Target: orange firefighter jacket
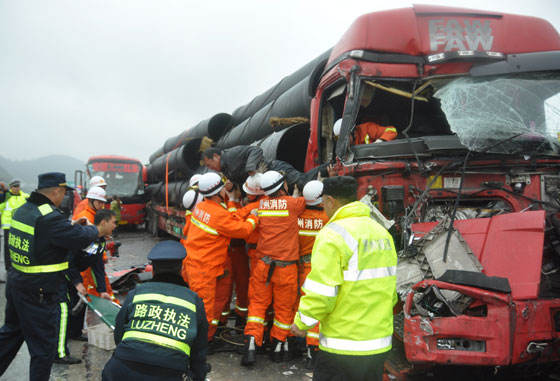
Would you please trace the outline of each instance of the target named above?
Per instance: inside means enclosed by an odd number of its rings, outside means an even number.
[[[299,216],[298,220],[299,236],[300,254],[301,256],[311,254],[316,236],[329,219],[322,207],[312,206],[307,206],[304,212]]]
[[[89,199],[85,198],[79,202],[74,209],[72,219],[77,219],[78,214],[79,214],[83,211],[88,207],[88,200]],[[89,222],[93,223],[93,219]]]
[[[267,256],[274,260],[289,261],[295,261],[299,259],[298,222],[298,217],[304,212],[306,204],[303,197],[296,198],[289,196],[282,196],[275,198],[267,198],[260,200],[258,211],[259,221],[259,235],[257,245],[257,251],[259,256]]]
[[[224,205],[208,199],[198,204],[193,211],[191,218],[191,224],[188,231],[186,242],[187,257],[185,259],[184,265],[204,268],[208,272],[214,272],[218,276],[223,274],[224,266],[227,258],[228,246],[231,238],[235,238],[246,239],[255,228],[257,221],[256,217],[251,216],[244,220],[237,215],[228,211]]]
[[[374,122],[366,122],[360,124],[356,126],[355,134],[355,138],[354,145],[363,144],[367,144],[374,143],[378,139],[386,141],[394,140],[397,136],[397,129],[393,126],[382,126]]]

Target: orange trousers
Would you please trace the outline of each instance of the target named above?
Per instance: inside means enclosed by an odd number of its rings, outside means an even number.
[[[231,278],[230,271],[226,263],[226,267],[221,275],[206,271],[208,270],[187,266],[185,268],[189,282],[189,286],[192,291],[196,292],[199,297],[203,300],[208,323],[208,340],[212,340],[216,332],[223,311],[231,293]]]
[[[300,297],[304,295],[302,288],[303,285],[307,276],[311,270],[311,263],[301,263],[301,261],[298,265],[298,273],[299,291],[296,304],[295,305],[295,313],[297,311],[299,304]],[[306,342],[308,346],[319,346],[319,324],[307,331]]]
[[[88,294],[100,297],[100,293],[96,289],[97,285],[97,281],[104,281],[106,286],[106,292],[112,297],[113,301],[118,302],[114,295],[111,285],[107,276],[102,280],[96,280],[90,267],[81,273],[81,275],[83,280],[83,284]]]
[[[232,267],[232,263],[229,255],[225,264],[224,274],[217,278],[216,293],[216,300],[215,305],[216,311],[220,313],[219,319],[220,323],[225,324],[229,315],[230,311],[231,298],[232,294],[233,286]]]
[[[248,307],[248,295],[249,273],[249,261],[245,246],[232,246],[229,250],[232,266],[232,279],[235,286],[236,301],[235,306],[235,310],[238,315],[244,317],[247,315]]]
[[[276,266],[269,283],[267,285],[267,279],[270,266],[259,259],[249,281],[249,295],[251,295],[246,327],[244,333],[254,337],[256,345],[261,346],[263,341],[263,336],[267,310],[272,302],[274,313],[274,322],[270,332],[270,336],[280,341],[285,341],[290,332],[290,328],[294,317],[294,306],[297,298],[298,274],[298,269],[296,263],[283,267]]]

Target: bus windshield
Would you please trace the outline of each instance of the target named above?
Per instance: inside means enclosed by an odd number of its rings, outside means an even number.
[[[96,176],[100,176],[104,178],[107,184],[106,192],[108,196],[115,196],[124,197],[144,194],[143,184],[141,174],[141,166],[139,163],[129,162],[103,161],[94,161],[88,163],[88,171],[91,177]]]

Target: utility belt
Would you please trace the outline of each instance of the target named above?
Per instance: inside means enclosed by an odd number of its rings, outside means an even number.
[[[299,263],[302,264],[307,263],[311,263],[311,254],[306,254],[301,256],[300,255]]]
[[[242,239],[231,239],[230,242],[229,247],[241,247],[245,246],[245,241]]]
[[[154,377],[177,377],[178,380],[193,380],[188,373],[177,370],[149,364],[123,359],[117,355],[118,360],[125,364],[126,366],[139,372],[146,375]]]
[[[274,260],[268,256],[263,256],[265,257],[260,258],[265,264],[270,265],[269,270],[267,276],[266,284],[268,285],[274,272],[276,266],[281,267],[283,268],[293,264],[297,264],[298,262],[297,260],[291,261]]]
[[[254,249],[258,248],[257,247],[257,244],[255,243],[246,243],[246,245],[245,245],[247,250]]]

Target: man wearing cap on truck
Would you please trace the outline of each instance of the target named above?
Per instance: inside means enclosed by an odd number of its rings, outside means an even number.
[[[296,298],[298,293],[297,286],[299,252],[298,231],[298,216],[305,211],[305,201],[302,197],[296,198],[288,196],[286,178],[277,171],[267,171],[261,177],[261,187],[268,197],[261,200],[258,210],[259,222],[259,236],[257,244],[257,251],[259,259],[254,270],[251,275],[249,287],[251,297],[245,331],[245,352],[241,362],[244,366],[253,365],[256,361],[256,346],[262,346],[266,311],[272,302],[274,311],[274,322],[270,332],[274,348],[273,361],[282,361],[287,356],[288,350],[287,337],[290,332],[290,325],[293,319]]]
[[[183,380],[204,381],[209,367],[206,362],[207,346],[207,321],[203,302],[199,296],[187,287],[180,275],[182,262],[186,254],[185,248],[177,241],[164,241],[155,245],[148,255],[148,259],[153,264],[153,279],[138,286],[130,292],[116,318],[114,336],[117,347],[112,356],[103,369],[102,381],[145,380]]]
[[[323,202],[326,214],[331,218],[315,239],[311,260],[311,269],[302,288],[305,293],[301,298],[292,329],[294,335],[303,337],[308,330],[320,323],[319,351],[316,356],[313,380],[382,380],[385,356],[391,348],[393,328],[393,307],[397,300],[396,291],[396,273],[397,257],[392,237],[386,229],[370,218],[370,208],[357,200],[357,182],[355,178],[347,176],[324,179]]]
[[[6,288],[6,301],[5,324],[0,330],[0,376],[5,372],[25,340],[31,357],[30,368],[30,379],[35,381],[48,380],[56,352],[65,352],[65,337],[64,333],[68,311],[66,300],[67,283],[65,277],[65,272],[68,268],[68,250],[78,250],[84,248],[99,237],[106,236],[110,232],[102,227],[73,225],[57,209],[64,197],[67,187],[64,173],[52,172],[39,175],[37,190],[32,193],[27,202],[15,211],[12,220],[9,245],[12,267],[8,273]]]
[[[29,196],[30,195],[20,190],[21,181],[17,179],[13,179],[9,184],[9,190],[5,196],[4,202],[0,203],[0,216],[4,237],[4,261],[6,272],[10,266],[10,261],[8,245],[8,232],[10,227],[12,216],[15,210],[25,203]]]
[[[204,196],[204,201],[200,202],[194,209],[191,218],[191,225],[188,232],[186,247],[188,254],[185,261],[185,265],[190,287],[203,299],[209,324],[208,335],[209,340],[213,339],[224,306],[219,304],[216,299],[217,291],[226,281],[225,265],[227,260],[228,246],[231,238],[247,238],[256,226],[257,218],[251,215],[245,220],[228,211],[224,201],[225,192],[223,179],[217,173],[209,172],[201,177],[198,184],[200,193]]]
[[[89,184],[89,188],[98,187],[102,188],[104,191],[107,187],[107,184],[102,176],[94,176],[90,179]],[[82,212],[86,208],[88,204],[88,201],[87,196],[83,200],[78,203],[73,212],[73,219],[76,219],[76,216]]]

